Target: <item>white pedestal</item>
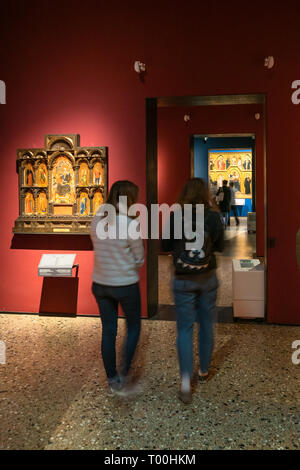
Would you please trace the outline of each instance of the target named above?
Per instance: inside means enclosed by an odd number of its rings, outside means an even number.
[[[232,260],[232,273],[233,299],[234,317],[245,318],[264,318],[265,293],[264,284],[264,265],[260,264],[259,260],[251,259],[253,260]]]

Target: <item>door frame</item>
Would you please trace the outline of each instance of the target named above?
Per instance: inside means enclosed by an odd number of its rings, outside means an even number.
[[[266,93],[259,93],[257,94],[215,95],[191,96],[164,97],[146,98],[146,195],[149,218],[149,229],[150,227],[151,204],[158,204],[158,176],[157,171],[158,167],[157,154],[157,109],[164,107],[188,107],[211,106],[234,105],[263,104],[264,114],[263,147],[264,171],[264,247],[265,269],[265,319],[267,319],[267,273],[268,269],[267,258],[268,239],[267,214],[267,169],[266,146]],[[147,310],[148,318],[152,317],[157,313],[158,303],[158,263],[159,241],[148,238],[147,243]]]

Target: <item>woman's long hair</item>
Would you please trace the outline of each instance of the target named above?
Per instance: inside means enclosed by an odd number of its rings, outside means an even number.
[[[136,203],[138,199],[139,190],[138,186],[131,182],[126,180],[119,180],[114,183],[111,188],[105,203],[112,204],[115,208],[117,213],[119,212],[119,196],[127,196],[127,206],[129,210],[130,206]]]
[[[212,209],[216,211],[220,211],[217,206],[210,198],[209,191],[207,184],[203,179],[199,178],[190,178],[185,184],[178,200],[178,202],[182,207],[186,204],[190,204],[194,205],[199,204],[204,204],[205,209]]]

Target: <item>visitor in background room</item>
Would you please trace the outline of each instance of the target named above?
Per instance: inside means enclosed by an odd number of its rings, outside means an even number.
[[[231,195],[231,202],[230,200],[231,209],[233,212],[237,226],[239,226],[239,219],[237,214],[236,199],[236,191],[235,184],[232,180],[229,184]],[[230,226],[230,217],[229,215],[228,225]]]
[[[218,186],[217,181],[212,181],[210,187],[210,197],[213,202],[216,203],[216,197],[218,190]]]
[[[127,209],[138,201],[138,188],[134,183],[127,181],[117,181],[112,186],[106,202],[115,208],[116,216],[114,221],[108,221],[108,229],[116,228],[116,239],[99,237],[99,223],[104,223],[105,216],[101,216],[101,205],[94,217],[91,226],[91,237],[94,249],[94,262],[92,291],[98,304],[102,325],[102,338],[101,351],[108,382],[112,392],[125,397],[129,392],[127,377],[139,338],[141,325],[141,305],[138,270],[144,264],[144,248],[141,238],[133,239],[128,235],[128,227],[133,221],[127,214]],[[120,304],[125,315],[127,330],[127,334],[122,361],[120,375],[116,367],[116,341],[118,321],[118,308]],[[127,239],[119,238],[119,230],[125,223]],[[127,208],[119,204],[119,196],[127,196]]]
[[[223,183],[223,177],[224,176],[220,175],[218,177],[217,183],[218,187],[222,187]]]
[[[218,190],[217,195],[217,199],[220,210],[222,212],[223,220],[225,227],[226,228],[229,223],[230,208],[231,200],[231,193],[229,187],[227,186],[228,182],[227,180],[223,180],[223,186]]]
[[[205,182],[199,178],[189,179],[185,184],[178,202],[182,209],[186,203],[192,206],[193,231],[195,230],[196,204],[204,204],[204,227],[206,234],[203,245],[201,250],[186,250],[186,240],[183,236],[180,240],[174,237],[175,218],[173,212],[170,219],[170,237],[162,240],[162,250],[168,252],[172,252],[175,270],[173,284],[177,330],[177,347],[181,380],[179,399],[185,403],[191,403],[192,399],[191,381],[193,374],[193,327],[195,322],[199,324],[198,339],[199,357],[200,365],[198,373],[199,381],[202,383],[207,381],[209,377],[209,369],[213,348],[214,335],[212,314],[216,303],[218,284],[216,273],[216,259],[213,251],[223,251],[224,232],[219,211],[216,205],[210,200],[208,188]],[[184,212],[179,221],[184,228]]]

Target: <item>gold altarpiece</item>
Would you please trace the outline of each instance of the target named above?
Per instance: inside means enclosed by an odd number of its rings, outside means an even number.
[[[29,233],[52,234],[56,233],[71,234],[84,234],[89,233],[91,221],[99,206],[107,196],[107,181],[108,151],[107,147],[80,147],[80,137],[77,133],[73,135],[45,135],[45,148],[33,149],[17,149],[17,169],[19,177],[19,214],[13,229],[13,233]]]

